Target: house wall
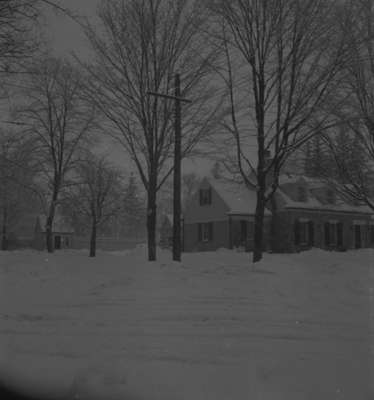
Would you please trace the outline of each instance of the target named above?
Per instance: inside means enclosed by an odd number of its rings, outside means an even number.
[[[305,246],[295,246],[294,222],[299,218],[307,218],[314,222],[314,247],[330,250],[337,248],[332,245],[326,247],[325,241],[324,224],[330,220],[336,220],[343,223],[343,243],[340,250],[351,249],[355,248],[355,242],[354,221],[362,220],[364,225],[363,234],[362,247],[374,247],[374,244],[370,242],[370,231],[369,233],[371,219],[370,216],[362,214],[314,211],[304,210],[286,210],[278,211],[275,217],[275,232],[274,251],[279,252],[293,252],[305,249]]]
[[[244,247],[246,251],[253,251],[254,225],[254,218],[246,216],[241,217],[237,216],[233,217],[229,217],[225,220],[217,221],[213,221],[213,240],[206,242],[199,241],[198,222],[186,224],[184,226],[184,252],[207,251],[213,251],[222,248],[233,248]],[[264,243],[263,250],[268,250],[270,247],[269,241],[270,235],[271,217],[265,217],[264,228]],[[248,222],[247,229],[247,239],[245,243],[241,243],[241,220],[245,220]]]
[[[200,189],[206,189],[211,188],[211,204],[200,205],[200,195],[199,190],[193,195],[186,208],[184,215],[184,224],[183,235],[184,239],[183,246],[185,252],[202,251],[212,251],[223,247],[228,248],[230,243],[229,232],[229,220],[227,214],[229,210],[227,206],[223,200],[207,180],[203,180],[199,188]],[[205,242],[199,241],[198,224],[212,222],[213,224],[213,237],[211,241]]]
[[[246,251],[252,251],[254,247],[254,216],[233,216],[231,223],[231,242],[233,248],[237,247],[241,247],[244,245]],[[264,231],[263,250],[267,250],[270,249],[270,237],[271,221],[271,217],[264,217]],[[247,223],[247,238],[244,244],[241,240],[241,221],[246,219]]]
[[[229,222],[228,218],[223,220],[211,222],[213,223],[213,240],[206,242],[199,241],[198,228],[198,222],[192,223],[184,223],[184,252],[190,252],[211,251],[216,250],[220,248],[229,248]]]

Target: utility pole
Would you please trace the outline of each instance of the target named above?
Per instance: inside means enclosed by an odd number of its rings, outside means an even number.
[[[172,99],[175,101],[175,129],[174,146],[173,191],[173,249],[172,249],[174,261],[181,261],[181,250],[182,246],[181,239],[181,161],[182,157],[181,150],[181,102],[192,102],[189,100],[181,97],[180,82],[180,77],[179,73],[175,73],[175,89],[174,96],[152,92],[148,92],[149,95],[157,96]]]

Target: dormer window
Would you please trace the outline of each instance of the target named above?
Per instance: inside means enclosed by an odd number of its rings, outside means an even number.
[[[335,194],[333,190],[329,189],[329,191],[328,189],[326,195],[327,203],[330,204],[335,204]]]
[[[201,206],[206,205],[210,205],[212,202],[211,188],[208,188],[204,189],[200,189],[200,204]]]
[[[300,202],[306,202],[307,200],[307,192],[305,187],[301,186],[298,187],[297,200]]]

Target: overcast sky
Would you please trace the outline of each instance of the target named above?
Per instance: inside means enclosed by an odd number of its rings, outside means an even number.
[[[59,54],[67,54],[72,51],[76,51],[81,55],[87,54],[87,47],[85,38],[77,23],[65,15],[59,12],[47,12],[47,34],[54,46],[55,51]],[[76,15],[87,17],[94,22],[96,11],[100,0],[60,0],[59,4],[69,9]]]

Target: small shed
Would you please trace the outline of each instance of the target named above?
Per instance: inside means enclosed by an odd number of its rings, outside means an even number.
[[[74,234],[74,230],[71,225],[67,218],[59,215],[56,215],[53,222],[52,229],[53,241],[53,245],[55,250],[71,248],[73,244]],[[34,248],[41,250],[46,247],[46,216],[42,215],[38,215],[36,221],[35,225]]]
[[[159,244],[161,248],[169,248],[172,246],[173,228],[173,216],[170,214],[165,214],[161,216],[159,231]]]

